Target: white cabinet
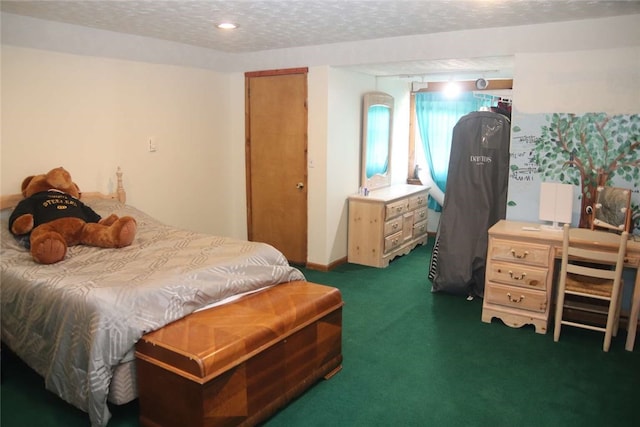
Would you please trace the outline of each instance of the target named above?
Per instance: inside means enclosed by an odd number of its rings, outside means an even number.
[[[348,261],[353,263],[377,267],[386,267],[394,257],[408,253],[419,244],[424,244],[427,240],[427,199],[429,187],[416,185],[396,185],[369,192],[369,196],[355,195],[349,197]]]

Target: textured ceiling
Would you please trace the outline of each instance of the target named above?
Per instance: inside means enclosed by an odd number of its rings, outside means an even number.
[[[79,1],[11,1],[1,0],[1,10],[5,12],[89,27],[156,38],[232,53],[242,53],[276,49],[463,30],[576,20],[640,13],[640,1],[550,0],[502,0],[404,1],[344,0],[198,1],[104,1],[89,0]],[[489,69],[504,65],[508,58],[489,58],[479,64],[461,60],[457,63],[436,63],[422,64],[422,73],[427,68],[435,72],[457,67]],[[380,75],[416,73],[415,63],[395,64],[393,71],[387,66],[369,66],[360,71]],[[222,21],[231,21],[240,25],[235,31],[217,30],[215,24]]]

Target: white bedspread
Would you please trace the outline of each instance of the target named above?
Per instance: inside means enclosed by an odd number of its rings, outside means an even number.
[[[109,386],[114,367],[120,363],[132,359],[134,343],[143,335],[184,316],[203,306],[237,294],[284,282],[304,279],[302,273],[290,266],[282,254],[270,245],[190,232],[164,225],[130,206],[104,200],[87,203],[104,217],[112,212],[135,217],[138,223],[138,234],[130,248],[104,249],[77,246],[69,249],[66,259],[54,265],[39,265],[32,260],[27,250],[19,246],[7,230],[8,210],[2,212],[1,282],[1,306],[2,340],[30,366],[45,378],[46,387],[70,403],[87,412],[94,427],[106,425],[110,417],[107,400]]]

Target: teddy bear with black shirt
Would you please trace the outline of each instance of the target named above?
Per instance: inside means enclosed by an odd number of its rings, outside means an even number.
[[[104,219],[92,209],[81,201],[79,188],[72,180],[68,171],[61,167],[50,170],[48,173],[25,178],[22,184],[22,193],[25,198],[16,206],[9,219],[9,230],[14,236],[21,238],[36,262],[44,264],[53,264],[65,258],[68,246],[81,244],[105,248],[118,248],[130,245],[135,238],[137,227],[135,219],[129,216],[119,217],[113,213]]]

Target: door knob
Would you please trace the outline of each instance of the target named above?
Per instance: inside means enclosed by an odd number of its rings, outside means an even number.
[[[303,189],[304,187],[304,183],[300,182],[298,184],[297,182],[296,188],[299,189]]]

